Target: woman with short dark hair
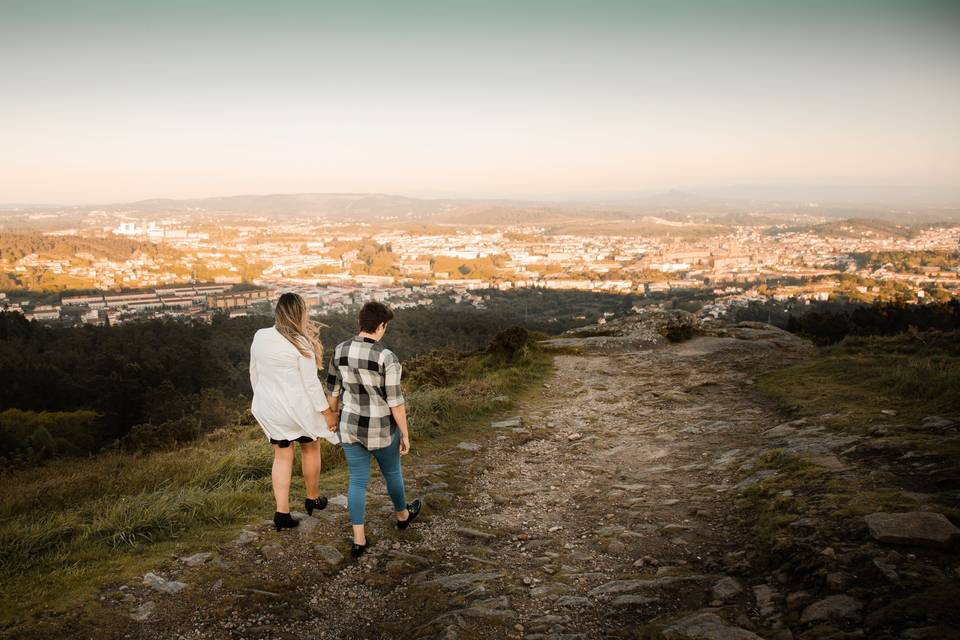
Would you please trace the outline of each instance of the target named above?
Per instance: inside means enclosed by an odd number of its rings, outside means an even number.
[[[274,326],[258,330],[251,345],[250,374],[253,397],[251,411],[274,448],[272,482],[276,503],[274,523],[277,530],[296,527],[299,523],[290,515],[289,496],[294,458],[293,442],[300,442],[302,470],[306,487],[305,508],[308,514],[327,506],[327,498],[319,495],[319,479],[321,462],[318,438],[324,438],[333,443],[337,440],[329,428],[336,425],[336,413],[329,405],[318,376],[318,368],[322,366],[323,350],[318,338],[318,327],[310,321],[306,304],[302,297],[294,293],[284,293],[277,301]]]
[[[396,355],[379,343],[394,316],[391,310],[380,302],[367,302],[359,312],[359,334],[337,346],[328,370],[327,389],[331,396],[331,405],[335,411],[342,396],[342,404],[339,422],[330,429],[338,430],[349,471],[348,504],[354,539],[351,553],[354,558],[361,557],[368,545],[364,527],[367,485],[369,480],[371,457],[375,458],[383,476],[396,514],[396,527],[405,530],[420,512],[421,500],[406,503],[400,458],[411,450],[404,399],[401,388],[401,365]]]

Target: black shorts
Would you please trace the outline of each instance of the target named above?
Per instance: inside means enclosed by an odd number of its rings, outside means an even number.
[[[280,448],[288,448],[293,442],[306,443],[310,443],[316,440],[307,436],[302,436],[292,440],[285,440],[270,439],[270,443],[273,445],[277,445]]]

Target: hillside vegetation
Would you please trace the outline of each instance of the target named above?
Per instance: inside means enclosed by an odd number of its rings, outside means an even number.
[[[0,494],[0,590],[0,630],[41,622],[28,617],[42,610],[46,616],[75,605],[108,582],[127,579],[176,550],[181,541],[188,540],[191,547],[220,544],[235,533],[233,526],[273,511],[270,481],[272,454],[259,428],[248,421],[212,432],[197,440],[172,450],[130,454],[114,451],[89,459],[61,461],[6,475]],[[524,329],[516,329],[493,341],[487,349],[463,355],[451,353],[428,355],[408,363],[405,384],[415,455],[427,455],[433,447],[448,447],[442,436],[468,427],[494,412],[503,410],[549,371],[550,357],[538,350]],[[345,491],[341,451],[323,442],[322,485],[331,495]]]

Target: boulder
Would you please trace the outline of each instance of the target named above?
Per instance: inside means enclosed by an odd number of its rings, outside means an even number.
[[[327,545],[320,545],[315,548],[316,555],[327,564],[331,566],[337,565],[343,561],[344,557],[342,553],[334,547]]]
[[[863,602],[847,595],[833,595],[818,601],[806,607],[801,615],[800,623],[806,624],[836,621],[848,621],[855,622],[860,620],[863,607]]]
[[[763,640],[757,634],[742,628],[730,625],[713,612],[701,611],[685,617],[663,628],[663,637],[667,640]]]
[[[872,537],[881,542],[897,544],[930,546],[944,548],[949,546],[960,537],[960,530],[941,514],[932,512],[886,513],[879,512],[864,516]]]
[[[743,584],[735,578],[727,576],[715,583],[712,589],[712,595],[717,600],[724,601],[728,601],[734,598],[738,595],[743,592],[744,588]]]
[[[175,594],[187,586],[185,583],[172,580],[167,580],[151,572],[144,575],[143,580],[144,584],[159,592],[170,594]]]

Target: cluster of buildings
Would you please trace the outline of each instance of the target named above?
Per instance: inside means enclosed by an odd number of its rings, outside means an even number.
[[[397,306],[431,304],[438,296],[481,306],[483,300],[473,292],[482,288],[516,288],[575,289],[657,296],[690,290],[714,297],[716,305],[743,304],[755,299],[825,300],[841,292],[840,277],[857,276],[857,292],[866,299],[879,294],[881,284],[892,281],[919,301],[933,292],[960,295],[959,264],[903,270],[892,264],[862,266],[854,257],[864,253],[930,251],[956,253],[960,247],[960,227],[929,228],[909,238],[867,232],[826,234],[810,227],[791,230],[785,226],[745,225],[720,228],[714,237],[686,238],[669,222],[661,235],[645,237],[546,234],[544,228],[528,225],[476,229],[435,227],[419,231],[346,221],[329,222],[313,219],[274,220],[238,217],[211,222],[209,217],[194,223],[189,214],[147,222],[113,220],[101,211],[100,227],[71,233],[139,239],[164,250],[137,252],[124,261],[86,253],[67,256],[28,255],[0,262],[0,273],[23,274],[38,271],[69,276],[73,288],[107,289],[153,287],[146,293],[64,296],[59,305],[39,305],[25,309],[35,320],[72,319],[83,322],[115,322],[133,314],[200,317],[216,312],[241,313],[286,291],[298,291],[322,312],[348,311],[367,298],[384,299]],[[247,291],[232,288],[243,281],[258,287]],[[181,286],[175,284],[198,279],[210,284]]]

